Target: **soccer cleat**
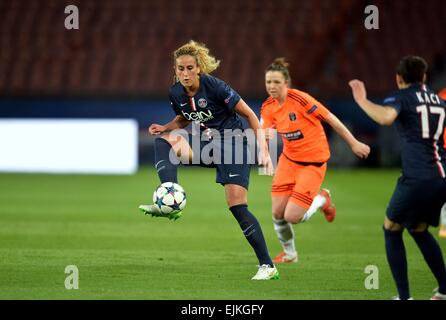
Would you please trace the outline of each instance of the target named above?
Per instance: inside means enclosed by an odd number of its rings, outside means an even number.
[[[439,237],[446,238],[446,225],[442,224],[440,226],[439,233]]]
[[[435,292],[434,296],[431,297],[430,300],[446,300],[446,294],[442,294],[438,292],[438,288],[437,288],[433,291]]]
[[[275,266],[271,267],[267,264],[264,264],[260,266],[256,274],[252,279],[253,280],[276,280],[280,278],[279,273]]]
[[[290,255],[284,252],[280,252],[273,260],[273,263],[294,263],[298,262],[298,258],[297,251],[295,255]]]
[[[169,213],[165,214],[161,212],[159,208],[155,205],[140,205],[139,208],[145,215],[150,215],[153,217],[165,217],[169,219],[170,220],[174,220],[174,221],[181,217],[182,213],[182,211],[173,211]]]
[[[401,300],[399,296],[396,296],[391,299],[392,300]],[[415,300],[411,297],[406,300]]]
[[[330,190],[326,189],[322,189],[319,194],[325,198],[326,200],[325,204],[323,205],[321,209],[324,214],[325,218],[328,222],[333,222],[336,216],[336,209],[334,205],[331,200]]]

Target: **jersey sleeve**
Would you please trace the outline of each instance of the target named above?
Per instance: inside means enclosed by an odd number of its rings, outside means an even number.
[[[229,86],[229,85],[222,81],[219,81],[216,85],[216,93],[218,98],[226,105],[229,110],[233,110],[241,98],[239,94]]]
[[[176,115],[182,115],[182,114],[177,104],[176,103],[174,98],[172,94],[170,92],[169,94],[169,98],[171,106]]]
[[[399,95],[393,94],[395,95],[388,96],[388,97],[384,99],[383,104],[385,106],[389,106],[394,108],[397,112],[399,114],[402,108],[402,104]]]
[[[313,122],[317,120],[320,121],[325,120],[325,118],[329,115],[330,111],[321,103],[317,100],[308,94],[302,93],[301,92],[302,102],[303,102],[302,106],[304,107],[305,111],[304,115],[309,119],[313,121]]]

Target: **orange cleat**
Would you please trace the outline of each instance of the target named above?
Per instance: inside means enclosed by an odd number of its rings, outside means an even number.
[[[321,209],[323,211],[325,218],[328,222],[333,222],[336,216],[336,209],[334,205],[331,200],[330,190],[326,189],[322,189],[320,193],[320,195],[324,197],[326,201],[324,205]]]
[[[273,260],[273,263],[277,264],[284,263],[296,263],[298,260],[298,256],[296,252],[296,255],[290,255],[284,252],[280,252]]]

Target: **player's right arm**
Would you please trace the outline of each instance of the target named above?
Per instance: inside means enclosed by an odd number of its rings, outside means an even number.
[[[148,130],[151,135],[158,135],[162,133],[170,131],[187,127],[189,125],[190,121],[186,120],[182,115],[177,115],[173,120],[168,123],[164,125],[156,124],[157,123],[150,125],[150,126]]]
[[[260,124],[264,132],[265,138],[268,145],[269,141],[269,140],[273,139],[276,133],[275,127],[271,114],[270,106],[267,105],[271,102],[269,99],[264,103],[263,103],[261,108],[260,115]]]
[[[353,96],[356,102],[370,118],[376,122],[381,125],[385,125],[390,126],[394,122],[398,115],[398,111],[394,107],[388,106],[384,106],[376,104],[367,99],[366,89],[363,82],[355,79],[350,81],[349,84],[352,89]]]

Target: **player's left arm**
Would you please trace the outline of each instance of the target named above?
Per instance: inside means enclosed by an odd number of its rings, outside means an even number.
[[[352,89],[353,96],[355,101],[368,116],[376,122],[381,125],[385,125],[390,126],[394,122],[398,115],[398,111],[394,107],[388,106],[384,106],[374,103],[367,99],[367,95],[364,83],[361,80],[350,80],[349,84]]]
[[[241,98],[238,103],[235,105],[234,109],[238,114],[247,119],[249,125],[253,130],[259,144],[260,153],[259,156],[259,164],[265,166],[266,171],[267,175],[273,175],[273,168],[267,145],[264,131],[261,125],[257,116],[251,108]]]
[[[351,148],[353,153],[360,158],[367,158],[370,152],[370,147],[356,139],[346,126],[333,114],[329,113],[324,119],[348,144]]]

